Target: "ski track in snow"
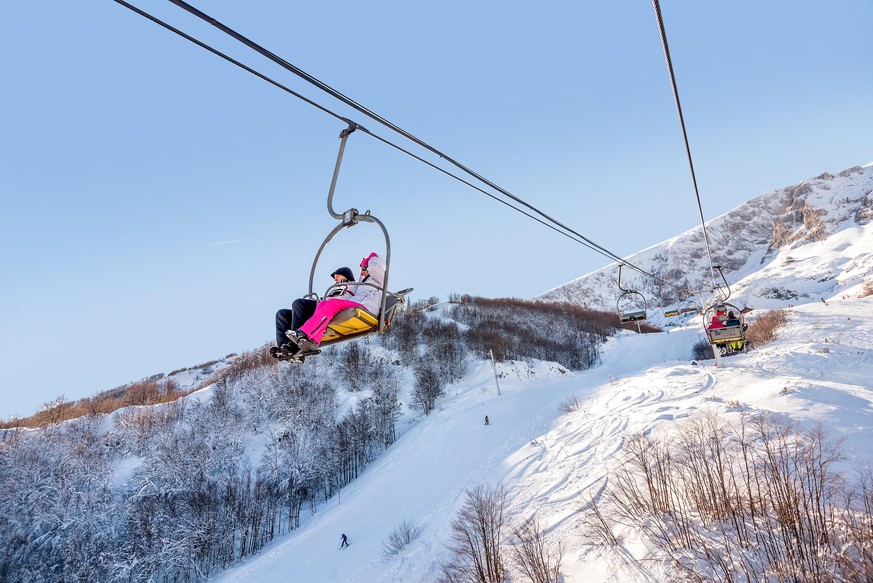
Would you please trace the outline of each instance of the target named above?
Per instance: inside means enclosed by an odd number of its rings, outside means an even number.
[[[603,495],[610,472],[620,463],[624,444],[634,433],[667,434],[683,421],[701,411],[715,411],[727,417],[766,411],[783,411],[810,423],[819,421],[845,436],[858,461],[873,458],[869,436],[873,426],[873,298],[810,305],[793,309],[784,337],[758,350],[724,359],[724,365],[716,368],[712,360],[695,365],[686,358],[701,331],[693,327],[664,334],[621,334],[603,349],[603,365],[582,373],[562,374],[553,366],[537,365],[531,375],[523,365],[502,363],[501,396],[497,396],[489,363],[480,363],[457,388],[453,386],[432,415],[417,420],[390,449],[337,497],[319,508],[315,517],[303,517],[302,528],[272,544],[260,556],[215,578],[217,582],[314,582],[397,583],[434,581],[445,558],[452,520],[465,498],[465,490],[480,484],[506,486],[512,521],[537,517],[550,544],[564,543],[564,581],[649,582],[671,581],[671,574],[633,533],[619,532],[620,546],[611,548],[594,545],[586,534],[584,506]],[[424,527],[420,536],[397,556],[385,560],[381,555],[383,542],[404,517]],[[561,414],[561,404],[574,396],[581,405],[576,411]],[[341,532],[349,534],[351,547],[338,552]],[[484,415],[492,422],[484,427]]]

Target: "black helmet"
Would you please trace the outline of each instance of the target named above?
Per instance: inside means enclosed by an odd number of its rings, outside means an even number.
[[[336,275],[341,275],[345,277],[349,282],[354,282],[355,280],[353,273],[350,268],[346,267],[340,267],[330,274],[331,277],[334,277]]]

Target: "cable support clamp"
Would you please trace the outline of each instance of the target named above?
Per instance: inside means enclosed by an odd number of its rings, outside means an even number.
[[[343,213],[342,220],[342,227],[350,227],[358,223],[357,217],[359,213],[357,209],[353,208],[347,210]]]
[[[341,138],[346,137],[358,129],[358,124],[346,118],[340,118],[349,125],[346,129],[342,130],[339,137]]]

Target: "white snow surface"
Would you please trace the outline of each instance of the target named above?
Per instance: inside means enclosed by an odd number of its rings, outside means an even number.
[[[728,420],[759,412],[777,412],[808,424],[822,423],[833,436],[845,438],[850,455],[844,466],[847,471],[873,460],[873,296],[860,297],[873,280],[873,165],[820,177],[760,196],[711,222],[710,229],[733,290],[732,303],[755,308],[748,318],[751,326],[763,309],[785,308],[790,319],[775,342],[723,360],[717,367],[714,360],[692,362],[692,345],[704,336],[700,316],[664,317],[664,312],[687,304],[649,305],[649,322],[667,330],[656,334],[619,333],[602,348],[602,363],[587,371],[571,373],[554,363],[499,363],[499,395],[490,362],[476,361],[462,381],[449,387],[431,416],[416,415],[406,394],[396,442],[335,498],[319,505],[314,514],[304,509],[300,528],[277,538],[257,555],[209,579],[218,582],[297,583],[399,583],[436,581],[441,563],[449,558],[450,524],[465,500],[465,491],[479,485],[506,487],[512,525],[536,515],[551,544],[563,543],[563,582],[667,582],[675,578],[637,532],[617,531],[618,547],[593,546],[585,528],[585,504],[602,494],[607,476],[621,464],[625,442],[636,433],[669,434],[698,413],[717,412]],[[679,274],[689,286],[705,278],[706,267],[698,228],[632,256],[631,261],[673,280]],[[543,294],[540,299],[562,300],[613,310],[616,294],[614,267],[601,270]],[[169,375],[182,391],[198,385],[232,360],[232,356]],[[421,526],[421,535],[396,556],[383,558],[384,543],[404,520]],[[117,464],[112,483],[122,488],[143,460],[131,457]],[[256,461],[267,437],[263,435],[248,441],[245,454]],[[351,406],[362,394],[340,393],[341,410]],[[189,395],[186,399],[209,400],[211,387]],[[580,405],[573,413],[565,412],[567,399],[576,399]],[[350,547],[340,550],[340,534],[349,535]],[[444,309],[431,315],[449,317]]]
[[[412,420],[395,443],[335,498],[318,507],[316,515],[305,514],[300,528],[268,545],[260,554],[213,578],[217,582],[299,583],[399,583],[436,581],[440,562],[446,559],[452,519],[465,500],[465,490],[478,485],[503,485],[507,490],[512,522],[537,515],[550,543],[564,542],[563,572],[565,582],[670,582],[672,573],[657,561],[652,561],[644,541],[633,532],[618,532],[619,546],[608,548],[592,545],[584,533],[582,507],[601,492],[607,474],[620,463],[623,444],[634,433],[669,433],[686,419],[704,411],[717,411],[729,420],[743,414],[773,411],[810,424],[821,422],[834,436],[845,436],[850,454],[847,470],[873,459],[873,299],[854,296],[807,303],[788,310],[790,320],[774,343],[727,359],[718,367],[713,360],[692,362],[691,345],[704,335],[698,321],[658,334],[621,333],[604,347],[601,366],[573,374],[554,364],[499,363],[499,396],[490,363],[481,362],[439,402],[439,408],[429,416]],[[423,527],[420,537],[388,560],[382,556],[383,543],[405,518]],[[572,413],[562,412],[562,403],[575,396],[582,406]],[[340,534],[349,535],[350,547],[340,550]]]

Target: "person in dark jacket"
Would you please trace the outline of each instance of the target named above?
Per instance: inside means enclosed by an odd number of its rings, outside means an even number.
[[[271,347],[270,352],[273,357],[288,360],[292,360],[300,348],[294,343],[289,341],[285,333],[289,330],[296,330],[314,314],[318,301],[299,297],[292,304],[292,309],[279,309],[276,314],[276,347]],[[347,267],[340,267],[331,274],[336,284],[355,281],[352,270]],[[351,290],[342,285],[331,290],[330,297],[345,297],[354,295]]]
[[[345,534],[341,534],[341,549],[349,546],[348,540],[346,535]]]
[[[373,252],[363,258],[360,264],[361,272],[361,282],[367,282],[373,285],[357,287],[353,298],[347,294],[337,297],[331,297],[319,302],[312,316],[298,328],[287,331],[286,336],[302,350],[307,351],[318,350],[322,339],[332,318],[341,311],[348,308],[363,308],[378,318],[380,314],[386,265],[377,253]]]

